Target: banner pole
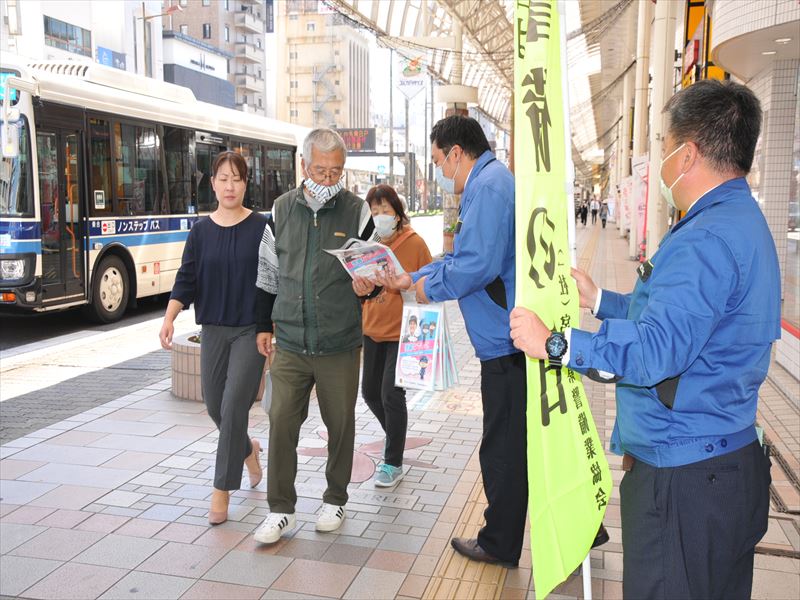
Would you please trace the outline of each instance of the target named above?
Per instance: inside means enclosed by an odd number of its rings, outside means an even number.
[[[588,553],[582,564],[583,594],[584,600],[592,600],[592,585],[591,574],[590,553]]]

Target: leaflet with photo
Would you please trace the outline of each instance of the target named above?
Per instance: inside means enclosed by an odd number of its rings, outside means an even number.
[[[375,271],[384,270],[388,264],[392,264],[397,275],[405,272],[394,254],[390,248],[377,242],[360,240],[355,238],[350,238],[341,248],[324,251],[336,257],[352,278],[357,275],[374,281]]]
[[[425,305],[405,301],[403,311],[395,380],[396,385],[409,389],[436,390],[444,390],[457,383],[457,376],[448,328],[445,308],[444,304],[434,303]]]

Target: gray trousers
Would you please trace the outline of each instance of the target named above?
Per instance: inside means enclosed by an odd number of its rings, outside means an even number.
[[[268,455],[268,504],[273,513],[294,513],[297,496],[295,486],[297,467],[297,449],[301,427],[308,415],[310,392],[315,384],[321,416],[328,432],[328,459],[326,467],[327,488],[323,496],[324,503],[342,506],[348,501],[347,487],[350,481],[353,461],[356,399],[358,391],[360,359],[360,348],[331,355],[313,357],[279,349],[270,368],[273,388],[270,412],[270,433]]]
[[[253,449],[247,432],[249,411],[256,398],[266,359],[257,351],[255,325],[236,327],[203,325],[201,336],[201,384],[203,397],[208,413],[219,430],[214,482],[214,488],[221,490],[235,490],[240,488],[244,461]]]

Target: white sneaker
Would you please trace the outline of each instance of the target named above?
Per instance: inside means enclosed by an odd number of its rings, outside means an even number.
[[[295,514],[277,513],[270,513],[258,528],[254,534],[254,539],[261,543],[270,544],[278,541],[284,532],[293,529],[296,525],[296,519]]]
[[[344,521],[346,514],[344,506],[339,506],[323,503],[322,508],[319,514],[316,524],[316,530],[320,532],[331,532],[337,530]]]

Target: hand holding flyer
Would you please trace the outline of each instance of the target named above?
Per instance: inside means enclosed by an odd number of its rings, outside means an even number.
[[[395,274],[402,274],[404,271],[398,260],[390,248],[377,242],[371,242],[350,238],[340,249],[326,250],[324,251],[336,257],[352,277],[357,276],[366,278],[375,283],[375,274],[379,271],[385,271],[389,264],[393,265]]]
[[[404,301],[401,329],[395,375],[395,384],[408,389],[443,390],[457,383],[458,379],[448,330],[446,313],[443,304],[432,304],[422,305],[411,302]]]

